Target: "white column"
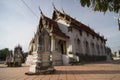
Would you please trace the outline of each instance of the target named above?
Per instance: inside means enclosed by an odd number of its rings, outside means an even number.
[[[51,51],[55,51],[55,37],[52,36],[51,39]]]

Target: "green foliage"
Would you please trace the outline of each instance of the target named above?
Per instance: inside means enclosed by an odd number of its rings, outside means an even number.
[[[28,54],[28,52],[24,52],[23,55],[24,58],[26,58]]]
[[[95,11],[106,12],[108,9],[111,13],[111,11],[114,12],[118,13],[120,9],[120,0],[80,0],[80,4],[84,7],[86,6],[89,7],[93,7],[91,8]]]
[[[9,49],[7,48],[3,48],[5,49],[1,49],[0,52],[0,60],[5,60],[6,59],[6,55],[9,53]]]

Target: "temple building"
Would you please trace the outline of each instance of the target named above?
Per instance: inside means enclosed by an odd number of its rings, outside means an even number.
[[[81,55],[85,56],[86,55],[87,57],[90,56],[93,58],[97,57],[100,61],[101,60],[103,59],[99,59],[104,57],[104,60],[107,55],[105,50],[106,40],[104,37],[97,33],[92,29],[88,26],[78,21],[67,14],[63,11],[64,12],[61,12],[54,7],[54,12],[53,10],[52,18],[50,18],[46,17],[41,11],[41,15],[40,19],[38,27],[37,25],[37,30],[34,36],[30,42],[29,47],[29,55],[28,55],[26,63],[31,65],[32,63],[32,57],[36,57],[35,56],[34,54],[38,54],[48,52],[52,55],[52,59],[53,65],[69,65],[71,60],[72,59],[78,61],[79,63],[81,59]],[[39,59],[37,57],[36,60],[38,60]],[[97,60],[96,58],[95,60]],[[37,61],[39,62],[41,61]],[[95,57],[92,57],[93,56]]]

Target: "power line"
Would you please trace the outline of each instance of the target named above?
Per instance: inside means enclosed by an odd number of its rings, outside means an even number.
[[[26,3],[24,0],[21,0],[26,7],[30,10],[32,14],[38,18],[38,17],[34,12]]]

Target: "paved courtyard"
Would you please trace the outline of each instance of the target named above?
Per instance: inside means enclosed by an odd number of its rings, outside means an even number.
[[[106,63],[100,62],[98,63],[94,63],[82,65],[70,66],[55,66],[56,71],[57,70],[55,74],[38,75],[30,75],[32,76],[25,75],[25,72],[28,72],[29,67],[25,65],[22,66],[24,67],[16,67],[18,68],[13,67],[12,68],[8,67],[4,66],[6,65],[0,64],[0,80],[120,80],[120,64],[119,64],[120,62],[114,63]]]

